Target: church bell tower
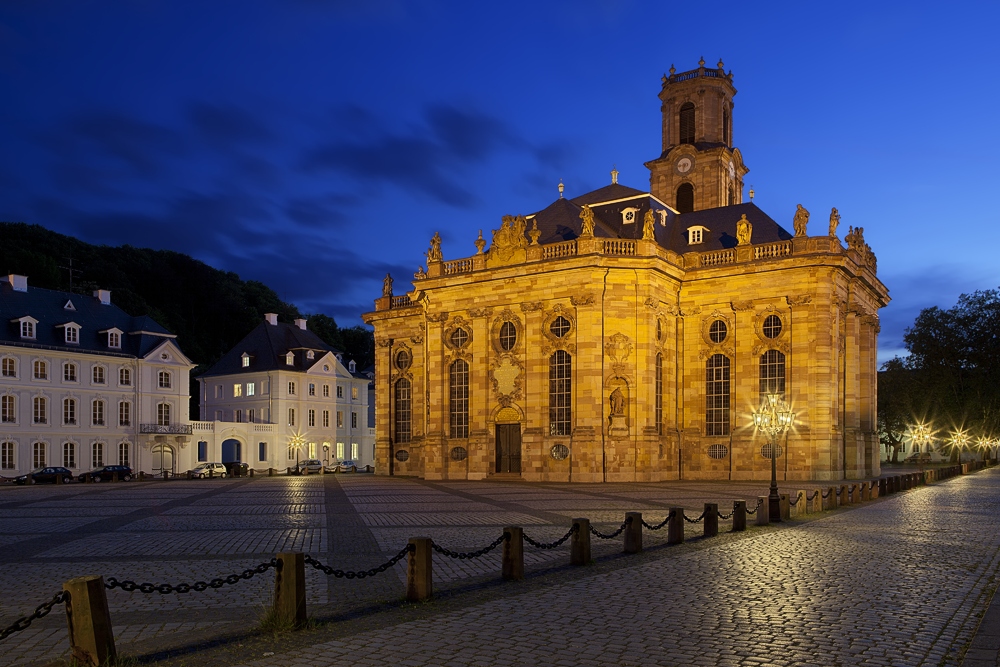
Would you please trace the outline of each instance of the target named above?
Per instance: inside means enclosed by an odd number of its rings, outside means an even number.
[[[663,76],[660,94],[662,119],[662,141],[661,156],[644,164],[650,171],[650,193],[681,213],[743,203],[743,177],[749,171],[743,163],[740,151],[733,147],[732,122],[733,98],[737,92],[732,83],[732,73],[725,73],[721,59],[715,69],[706,67],[702,58],[697,69],[678,73],[672,65],[668,74]]]

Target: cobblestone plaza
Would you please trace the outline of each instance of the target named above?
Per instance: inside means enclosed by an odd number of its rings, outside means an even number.
[[[593,540],[594,566],[569,568],[567,545],[547,552],[525,546],[526,581],[499,584],[500,550],[471,561],[434,556],[435,601],[402,605],[405,560],[384,574],[361,580],[336,579],[310,568],[306,575],[309,615],[328,622],[268,645],[245,634],[257,624],[272,595],[273,572],[221,588],[183,594],[107,591],[119,652],[141,659],[192,648],[175,664],[332,665],[958,665],[990,602],[1000,550],[1000,522],[996,510],[1000,470],[993,469],[788,523],[666,547],[666,531],[645,531],[643,554],[621,557],[621,540]],[[766,485],[687,482],[589,485],[427,481],[355,475],[0,488],[0,628],[54,596],[68,578],[88,574],[160,584],[205,581],[256,566],[281,551],[302,551],[345,571],[371,568],[399,551],[411,536],[426,535],[450,550],[476,550],[497,538],[503,525],[521,525],[533,539],[549,542],[565,534],[573,517],[589,517],[597,529],[608,533],[620,525],[625,511],[641,511],[649,523],[661,521],[671,506],[683,506],[695,517],[705,502],[717,502],[725,513],[734,500],[766,495]],[[52,614],[0,643],[0,665],[42,665],[68,652],[65,615],[58,605]],[[701,525],[687,524],[689,539],[701,534]]]

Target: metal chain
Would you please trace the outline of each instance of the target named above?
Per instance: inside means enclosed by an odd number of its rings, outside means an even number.
[[[337,578],[345,578],[349,579],[370,577],[386,571],[409,553],[415,550],[415,545],[408,544],[388,561],[372,569],[354,572],[340,570],[324,564],[308,555],[305,555],[304,562],[323,572],[328,575],[331,575]]]
[[[480,557],[491,551],[504,541],[510,539],[509,533],[504,532],[495,540],[489,545],[475,552],[462,553],[451,551],[438,545],[432,541],[431,546],[437,552],[449,557],[463,560],[468,559],[472,559]]]
[[[522,533],[524,540],[534,547],[541,549],[553,549],[561,545],[575,533],[579,531],[579,524],[573,524],[573,525],[566,534],[556,541],[547,544],[538,542],[533,539],[526,534]]]
[[[699,523],[704,519],[706,515],[705,510],[698,517],[693,519],[689,518],[685,515],[683,516],[684,520],[690,523],[694,524]]]
[[[752,516],[756,514],[762,504],[762,500],[758,498],[758,501],[756,505],[753,510],[747,509],[746,512],[747,514]]]
[[[9,636],[17,632],[23,631],[29,627],[33,620],[39,619],[49,614],[52,609],[55,605],[66,601],[70,595],[65,591],[60,591],[50,600],[37,606],[31,615],[20,618],[14,623],[0,632],[0,641],[4,640]]]
[[[109,577],[104,584],[107,589],[120,588],[127,592],[139,591],[146,594],[155,593],[165,594],[176,593],[187,593],[191,591],[201,592],[209,588],[218,589],[225,585],[233,585],[242,580],[248,580],[257,574],[261,574],[277,566],[277,558],[273,558],[269,561],[262,563],[255,567],[245,570],[239,574],[232,574],[222,578],[215,578],[208,582],[200,581],[191,584],[183,583],[175,585],[167,584],[155,584],[147,583],[137,584],[133,581],[127,580],[120,581],[113,577]]]
[[[734,505],[734,511],[727,515],[717,511],[717,515],[719,519],[726,520],[730,520],[735,512],[735,503]]]
[[[663,528],[671,519],[675,517],[675,513],[672,509],[662,522],[654,526],[649,524],[644,520],[642,522],[643,526],[650,530],[658,530]]]
[[[796,500],[793,502],[789,497],[789,501],[788,501],[790,506],[796,506],[800,500],[800,495],[796,493]]]
[[[815,492],[810,496],[807,493],[806,498],[807,501],[812,501],[816,496],[818,492],[818,490]]]
[[[632,521],[632,517],[626,518],[618,529],[612,533],[608,534],[603,534],[598,531],[592,526],[590,528],[590,532],[601,539],[612,539],[621,534],[624,530]]]
[[[824,500],[830,496],[832,492],[832,488],[829,488],[826,493],[822,493],[821,496]]]

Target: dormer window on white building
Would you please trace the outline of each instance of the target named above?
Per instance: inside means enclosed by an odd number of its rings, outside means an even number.
[[[285,356],[286,365],[290,366],[294,365],[294,355],[292,352],[288,352]]]
[[[250,364],[251,358],[248,353],[243,353],[241,360],[241,364],[243,368],[248,368]]]
[[[693,226],[687,229],[688,235],[688,241],[689,245],[701,244],[704,240],[704,232],[710,231],[709,229],[703,226]]]
[[[35,325],[37,321],[32,318],[25,317],[20,320],[21,339],[25,339],[34,340],[36,336],[35,333]]]
[[[121,334],[117,331],[112,330],[108,332],[108,347],[112,349],[121,349]]]
[[[314,360],[315,356],[315,354],[313,350],[308,350],[306,354],[306,358],[309,360]]]
[[[79,327],[73,324],[67,324],[65,327],[65,342],[68,344],[79,344]]]
[[[349,370],[352,374],[356,372],[356,362],[352,359],[349,363]]]

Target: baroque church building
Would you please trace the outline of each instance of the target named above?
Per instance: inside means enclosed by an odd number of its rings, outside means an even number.
[[[376,472],[434,479],[482,479],[496,475],[534,481],[618,482],[687,479],[763,480],[771,477],[767,437],[753,427],[752,413],[767,393],[779,393],[794,411],[794,423],[777,444],[778,477],[789,480],[837,480],[879,475],[879,444],[876,432],[877,311],[889,302],[887,288],[876,278],[876,260],[859,227],[838,238],[838,210],[818,224],[801,205],[793,214],[791,233],[743,196],[747,166],[733,142],[733,75],[700,62],[698,69],[663,76],[661,155],[645,164],[651,173],[648,193],[619,184],[613,171],[612,184],[569,200],[561,197],[534,215],[504,217],[489,245],[479,234],[476,255],[445,261],[437,233],[408,294],[394,295],[390,276],[366,321],[374,326],[376,343]]]

